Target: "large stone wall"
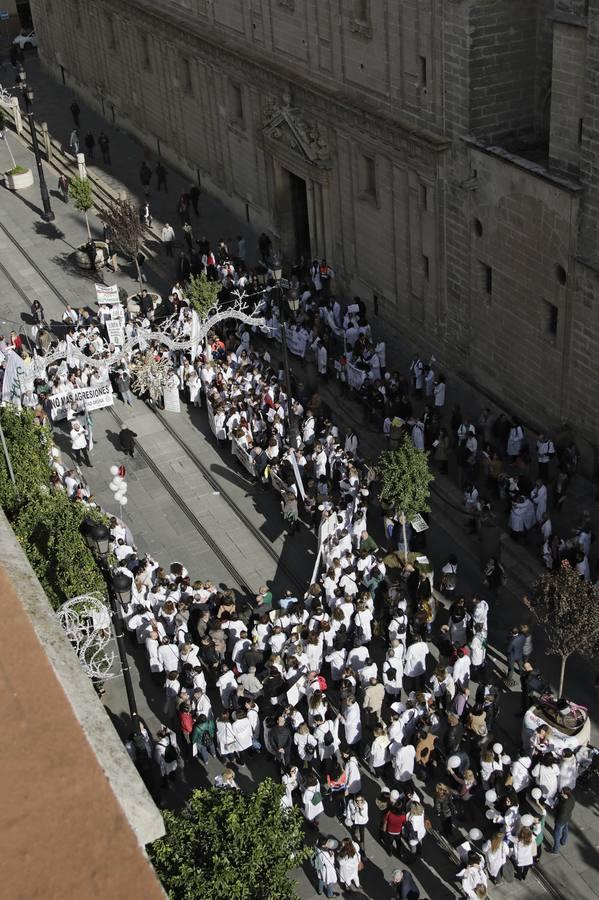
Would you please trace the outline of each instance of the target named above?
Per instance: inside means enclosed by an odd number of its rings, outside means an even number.
[[[294,234],[287,192],[289,172],[306,182],[311,252],[329,258],[346,293],[360,293],[389,340],[391,362],[395,334],[403,349],[433,352],[443,367],[453,368],[530,421],[549,428],[567,416],[589,440],[599,442],[598,394],[581,392],[577,367],[599,338],[588,311],[595,308],[599,210],[599,123],[596,86],[599,69],[599,0],[381,0],[256,0],[250,4],[236,0],[132,0],[125,7],[116,0],[33,0],[43,58],[55,72],[63,65],[67,80],[99,106],[101,95],[116,124],[135,132],[154,150],[214,191],[235,213],[271,230],[287,254]],[[496,143],[516,153],[526,147],[529,161],[489,148]],[[576,175],[578,167],[583,190],[559,175]]]

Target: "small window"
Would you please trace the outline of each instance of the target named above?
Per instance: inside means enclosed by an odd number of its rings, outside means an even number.
[[[423,265],[423,272],[425,280],[429,282],[430,274],[430,266],[429,257],[423,253],[422,257]]]
[[[117,49],[118,42],[117,39],[117,29],[116,20],[114,15],[109,15],[108,18],[109,44],[109,48],[113,50]]]
[[[421,183],[420,186],[420,204],[423,210],[428,210],[428,190],[426,185]]]
[[[579,118],[578,129],[578,144],[580,145],[582,144],[583,130],[583,118]]]
[[[182,85],[183,91],[187,94],[192,94],[193,92],[192,72],[191,65],[189,58],[183,57],[181,61],[182,75]]]
[[[419,57],[420,63],[420,77],[422,87],[427,87],[428,81],[427,63],[427,59],[424,55]]]
[[[379,300],[378,295],[374,294],[373,295],[373,307],[374,315],[377,316],[379,315]]]
[[[376,200],[377,193],[376,174],[376,162],[373,157],[362,155],[360,159],[360,194],[365,197]]]
[[[547,301],[543,301],[544,306],[545,326],[545,332],[550,338],[554,339],[557,337],[558,325],[558,317],[559,311],[557,306]]]
[[[558,281],[560,285],[565,286],[567,282],[567,273],[564,267],[559,263],[556,267],[556,276]]]
[[[230,112],[232,119],[238,122],[243,122],[244,116],[243,98],[242,89],[240,85],[232,83],[230,87]]]
[[[476,237],[482,237],[483,233],[483,226],[481,221],[476,217],[473,221],[473,226]]]
[[[369,0],[354,0],[354,17],[357,21],[365,23],[369,22],[370,16],[370,4]]]
[[[481,276],[482,286],[484,291],[489,297],[492,295],[493,285],[493,271],[491,267],[483,263],[480,263],[481,271]]]
[[[74,18],[76,27],[82,28],[82,20],[80,0],[74,0]]]
[[[142,34],[141,37],[142,63],[142,67],[147,71],[151,71],[151,62],[150,45],[149,36],[146,34]]]

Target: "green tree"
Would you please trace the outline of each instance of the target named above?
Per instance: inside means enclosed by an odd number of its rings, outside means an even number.
[[[11,405],[0,408],[0,419],[11,461],[16,484],[12,483],[4,453],[0,458],[0,504],[9,518],[13,517],[21,503],[33,501],[43,490],[48,491],[50,474],[49,457],[49,450],[52,444],[51,432],[48,426],[40,426],[31,410],[19,410]]]
[[[382,451],[377,468],[377,477],[379,481],[379,494],[380,500],[393,508],[400,516],[403,532],[404,551],[407,559],[407,546],[405,524],[419,514],[429,511],[428,500],[430,496],[430,483],[435,479],[428,467],[428,453],[415,448],[409,438],[405,435],[399,449]]]
[[[126,198],[119,198],[111,201],[106,208],[98,213],[99,218],[108,228],[115,244],[122,252],[126,256],[133,259],[136,267],[138,282],[141,290],[142,280],[138,257],[143,241],[144,232],[138,209]]]
[[[186,290],[186,295],[192,306],[198,313],[200,320],[205,321],[218,302],[218,298],[222,285],[218,282],[210,281],[203,273],[198,276],[191,276]]]
[[[91,234],[88,216],[88,212],[93,206],[93,194],[90,181],[77,175],[72,177],[69,183],[68,191],[76,209],[84,214],[88,236],[88,240],[91,240]]]
[[[599,591],[589,582],[583,580],[567,561],[564,560],[558,572],[545,574],[539,577],[535,585],[533,609],[545,632],[547,640],[547,653],[558,655],[561,661],[558,696],[562,696],[567,659],[575,652],[594,660],[599,642]]]
[[[105,582],[93,556],[81,533],[81,522],[89,516],[106,522],[106,516],[70,499],[65,492],[46,489],[47,493],[40,493],[35,501],[24,504],[18,511],[13,523],[13,528],[52,605],[56,609],[67,599],[94,591],[105,593]]]
[[[288,871],[304,862],[310,852],[304,845],[302,818],[299,809],[282,810],[280,804],[284,789],[269,778],[260,783],[255,793],[249,796],[233,790],[211,789],[194,791],[181,814],[168,811],[164,813],[166,835],[149,847],[150,857],[170,900],[258,900],[293,900],[297,895]]]

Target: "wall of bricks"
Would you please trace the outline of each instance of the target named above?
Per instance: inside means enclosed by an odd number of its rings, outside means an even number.
[[[586,43],[587,35],[586,28],[576,24],[555,21],[554,30],[551,105],[551,125],[549,155],[550,166],[556,171],[560,171],[578,177],[580,166],[580,152],[584,107],[584,90]]]

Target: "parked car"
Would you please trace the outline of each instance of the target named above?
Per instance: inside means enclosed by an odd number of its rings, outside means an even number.
[[[37,47],[37,38],[35,30],[24,30],[13,39],[13,44],[18,45],[21,49],[25,49]]]
[[[541,725],[547,725],[551,728],[550,743],[556,751],[560,752],[567,747],[575,751],[580,747],[588,744],[591,736],[591,724],[586,707],[574,703],[563,699],[558,699],[547,692],[532,706],[526,712],[523,720],[522,735],[523,745],[527,746],[533,732]]]

